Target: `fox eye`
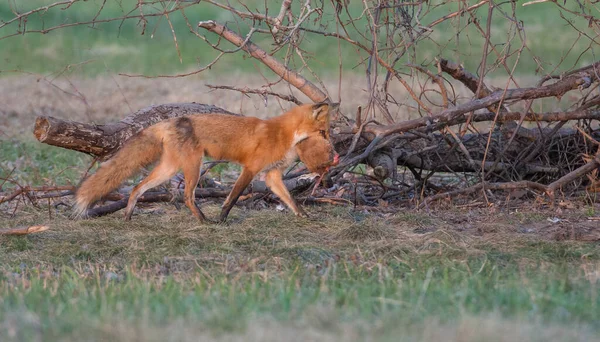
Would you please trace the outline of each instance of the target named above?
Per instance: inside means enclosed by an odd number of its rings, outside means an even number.
[[[319,132],[322,136],[322,137],[326,138],[326,131],[324,130],[320,130]]]

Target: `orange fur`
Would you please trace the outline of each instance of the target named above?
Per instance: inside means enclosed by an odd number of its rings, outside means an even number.
[[[195,216],[201,220],[206,218],[194,203],[194,190],[199,179],[201,163],[204,156],[236,162],[243,166],[241,174],[223,205],[219,221],[224,221],[242,192],[259,171],[267,170],[266,182],[270,189],[297,215],[307,216],[297,205],[282,182],[282,171],[298,156],[311,155],[309,164],[319,168],[333,161],[333,149],[329,140],[330,110],[338,104],[319,103],[298,106],[279,116],[266,120],[256,118],[213,114],[192,115],[165,120],[145,129],[128,141],[114,157],[102,165],[98,171],[83,182],[76,193],[75,214],[82,215],[92,203],[108,193],[144,166],[156,160],[160,161],[149,175],[132,190],[126,210],[125,218],[129,220],[138,198],[146,191],[168,180],[179,170],[183,170],[185,181],[184,201]],[[318,145],[318,152],[312,154],[304,151]],[[304,149],[296,148],[301,141]]]
[[[323,139],[315,138],[307,139],[300,142],[296,145],[296,150],[299,158],[311,172],[322,174],[325,173],[332,164],[332,162],[336,157],[336,153],[329,139],[321,138]]]

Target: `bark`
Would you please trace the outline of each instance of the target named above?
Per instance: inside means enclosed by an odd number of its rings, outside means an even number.
[[[120,148],[125,141],[144,128],[166,119],[185,115],[210,113],[233,114],[221,108],[210,105],[194,103],[174,103],[170,104],[156,105],[144,108],[116,123],[100,125],[80,123],[47,116],[40,116],[36,120],[33,132],[38,141],[51,145],[73,150],[93,155],[101,160],[106,160],[116,151]]]
[[[449,134],[429,134],[427,139],[412,135],[391,136],[387,146],[390,151],[373,150],[373,154],[367,153],[361,158],[356,157],[372,140],[367,134],[361,137],[351,154],[354,159],[351,164],[365,161],[378,171],[377,178],[387,178],[394,175],[393,160],[400,165],[433,171],[473,172],[480,171],[482,166],[488,171],[498,171],[510,169],[524,149],[531,144],[532,140],[519,137],[507,148],[506,138],[497,132],[492,132],[491,144],[488,149],[487,161],[481,164],[488,139],[488,134],[468,134],[463,136],[459,143]],[[108,158],[130,137],[142,129],[161,120],[193,113],[219,113],[237,115],[217,107],[192,103],[179,103],[153,106],[141,110],[114,124],[98,125],[86,124],[47,117],[39,117],[36,121],[35,134],[41,142],[90,154],[104,160]],[[600,119],[600,111],[588,110],[577,110],[570,112],[529,114],[524,117],[528,120],[545,121],[562,121],[584,119]],[[545,161],[540,157],[530,163],[523,165],[517,173],[524,175],[536,173],[552,173],[560,175],[570,171],[561,169],[550,159]],[[578,131],[571,129],[562,129],[555,134],[546,145],[583,145],[584,141]],[[347,127],[333,136],[338,154],[347,155],[352,128]],[[496,113],[478,113],[473,116],[473,121],[488,121],[493,119]],[[438,124],[419,128],[413,132],[430,133],[445,126]],[[520,116],[520,112],[507,112],[500,116],[500,120],[511,120]],[[462,115],[445,124],[458,124],[467,120],[467,115]],[[500,153],[504,153],[499,163],[491,163]],[[542,136],[548,133],[545,129],[536,133]],[[466,149],[469,155],[462,153]]]
[[[483,97],[444,110],[437,114],[389,125],[375,125],[366,127],[364,132],[386,136],[397,133],[401,133],[428,126],[443,127],[449,124],[453,124],[458,120],[466,123],[465,114],[484,108],[489,108],[493,109],[495,105],[511,100],[529,100],[547,97],[560,97],[572,90],[579,89],[584,89],[590,87],[593,83],[598,81],[598,75],[596,71],[600,66],[599,62],[569,74],[554,83],[537,87],[521,88],[494,91]]]
[[[582,161],[582,154],[595,154],[597,149],[594,144],[590,144],[579,131],[561,126],[565,123],[574,120],[600,120],[600,110],[596,109],[600,101],[597,96],[586,99],[569,112],[533,113],[530,109],[533,100],[548,97],[561,97],[571,90],[588,88],[598,81],[598,62],[557,77],[548,77],[541,80],[536,87],[495,90],[488,88],[481,80],[449,61],[440,60],[440,69],[464,84],[476,94],[476,99],[450,107],[428,116],[387,125],[376,124],[371,121],[362,123],[357,113],[356,127],[343,126],[335,128],[333,136],[338,153],[345,156],[340,165],[331,170],[332,177],[338,177],[351,167],[365,161],[374,167],[378,179],[395,175],[395,163],[415,169],[449,172],[480,172],[485,182],[524,180],[549,184],[546,193],[552,195],[556,189],[596,169],[597,159],[587,164]],[[192,103],[160,105],[146,108],[115,124],[91,125],[44,117],[38,118],[34,132],[39,141],[50,144],[91,154],[102,160],[108,158],[131,136],[145,127],[167,118],[190,114],[214,113],[233,114],[225,110],[212,106]],[[199,22],[200,27],[215,33],[262,62],[278,75],[314,101],[326,101],[327,95],[316,86],[250,41],[251,35],[244,39],[224,26],[213,21]],[[481,134],[457,134],[446,127],[477,121],[494,121],[511,124],[503,125],[503,129]],[[516,125],[514,121],[559,122],[556,126],[528,130]],[[510,112],[504,104],[508,101],[526,101],[524,112]],[[589,126],[586,137],[596,143],[600,132]],[[505,127],[518,130],[507,139]],[[440,81],[426,69],[419,69]],[[490,111],[481,113],[481,108]]]
[[[357,136],[350,127],[342,127],[332,136],[338,153],[347,158],[330,172],[334,180],[342,176],[344,170],[359,163],[367,163],[374,168],[374,176],[380,179],[393,177],[396,171],[393,163],[414,169],[438,172],[490,172],[493,176],[485,178],[488,185],[490,181],[501,182],[522,180],[525,187],[541,191],[552,198],[557,190],[596,169],[600,163],[598,157],[585,164],[581,157],[581,151],[595,152],[594,146],[587,146],[585,137],[576,129],[561,129],[549,135],[548,129],[538,131],[539,136],[548,138],[535,141],[522,137],[516,137],[508,147],[507,138],[498,130],[483,134],[469,134],[459,137],[455,134],[431,133],[436,129],[440,129],[444,125],[436,124],[410,130],[407,134],[375,135],[361,131]],[[35,132],[44,132],[42,142],[91,154],[104,159],[110,156],[130,137],[143,128],[161,120],[186,114],[217,113],[236,115],[218,107],[191,103],[158,105],[145,108],[117,123],[97,126],[45,117],[37,118]],[[598,118],[599,111],[581,109],[570,112],[526,114],[524,119],[540,121],[559,121]],[[126,207],[126,196],[112,194],[105,199],[116,202],[89,210],[88,215],[93,216],[105,215]],[[517,167],[522,152],[533,144],[539,144],[544,140],[543,151],[535,159]],[[159,202],[180,201],[180,197],[169,193],[146,193],[139,202]],[[222,198],[228,195],[229,189],[204,188],[195,190],[198,198]],[[67,190],[72,192],[72,188],[24,188],[16,192],[0,197],[0,202],[8,201],[23,193],[34,191]],[[313,181],[295,177],[285,181],[289,189],[298,190],[308,188]],[[269,192],[263,182],[256,181],[244,194]],[[478,113],[471,118],[476,121],[490,121],[496,113]],[[509,120],[522,114],[507,112],[501,114],[500,118]],[[454,124],[465,122],[467,115],[462,115],[445,124]],[[506,188],[495,183],[489,189],[512,189],[508,184]],[[600,140],[597,132],[587,138]]]
[[[394,178],[396,174],[397,165],[397,161],[391,156],[389,152],[385,151],[379,151],[376,153],[371,154],[367,159],[367,164],[373,168],[373,175],[380,180],[383,180],[389,178]]]

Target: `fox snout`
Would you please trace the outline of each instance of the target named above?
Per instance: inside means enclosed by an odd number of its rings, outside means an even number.
[[[331,166],[337,166],[339,163],[339,153],[338,155],[335,151],[334,154]]]
[[[338,165],[339,163],[339,154],[334,151],[333,150],[331,161],[330,159],[329,165],[325,167],[324,173],[325,173],[329,172],[330,168]]]

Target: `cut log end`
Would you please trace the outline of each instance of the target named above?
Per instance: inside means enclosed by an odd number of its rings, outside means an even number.
[[[50,127],[50,123],[47,116],[40,116],[36,119],[33,133],[34,135],[39,142],[45,142],[48,136],[48,132]]]
[[[127,139],[146,127],[163,120],[174,117],[179,117],[184,115],[208,113],[233,114],[223,109],[210,105],[194,103],[172,103],[174,104],[156,105],[144,108],[114,124],[101,125],[82,123],[60,119],[49,116],[41,116],[37,118],[33,130],[33,134],[39,142],[92,155],[100,160],[105,160],[118,150]]]
[[[373,169],[373,174],[378,180],[383,180],[389,177],[394,177],[395,175],[396,162],[391,156],[386,153],[376,153],[367,157],[367,162]]]

